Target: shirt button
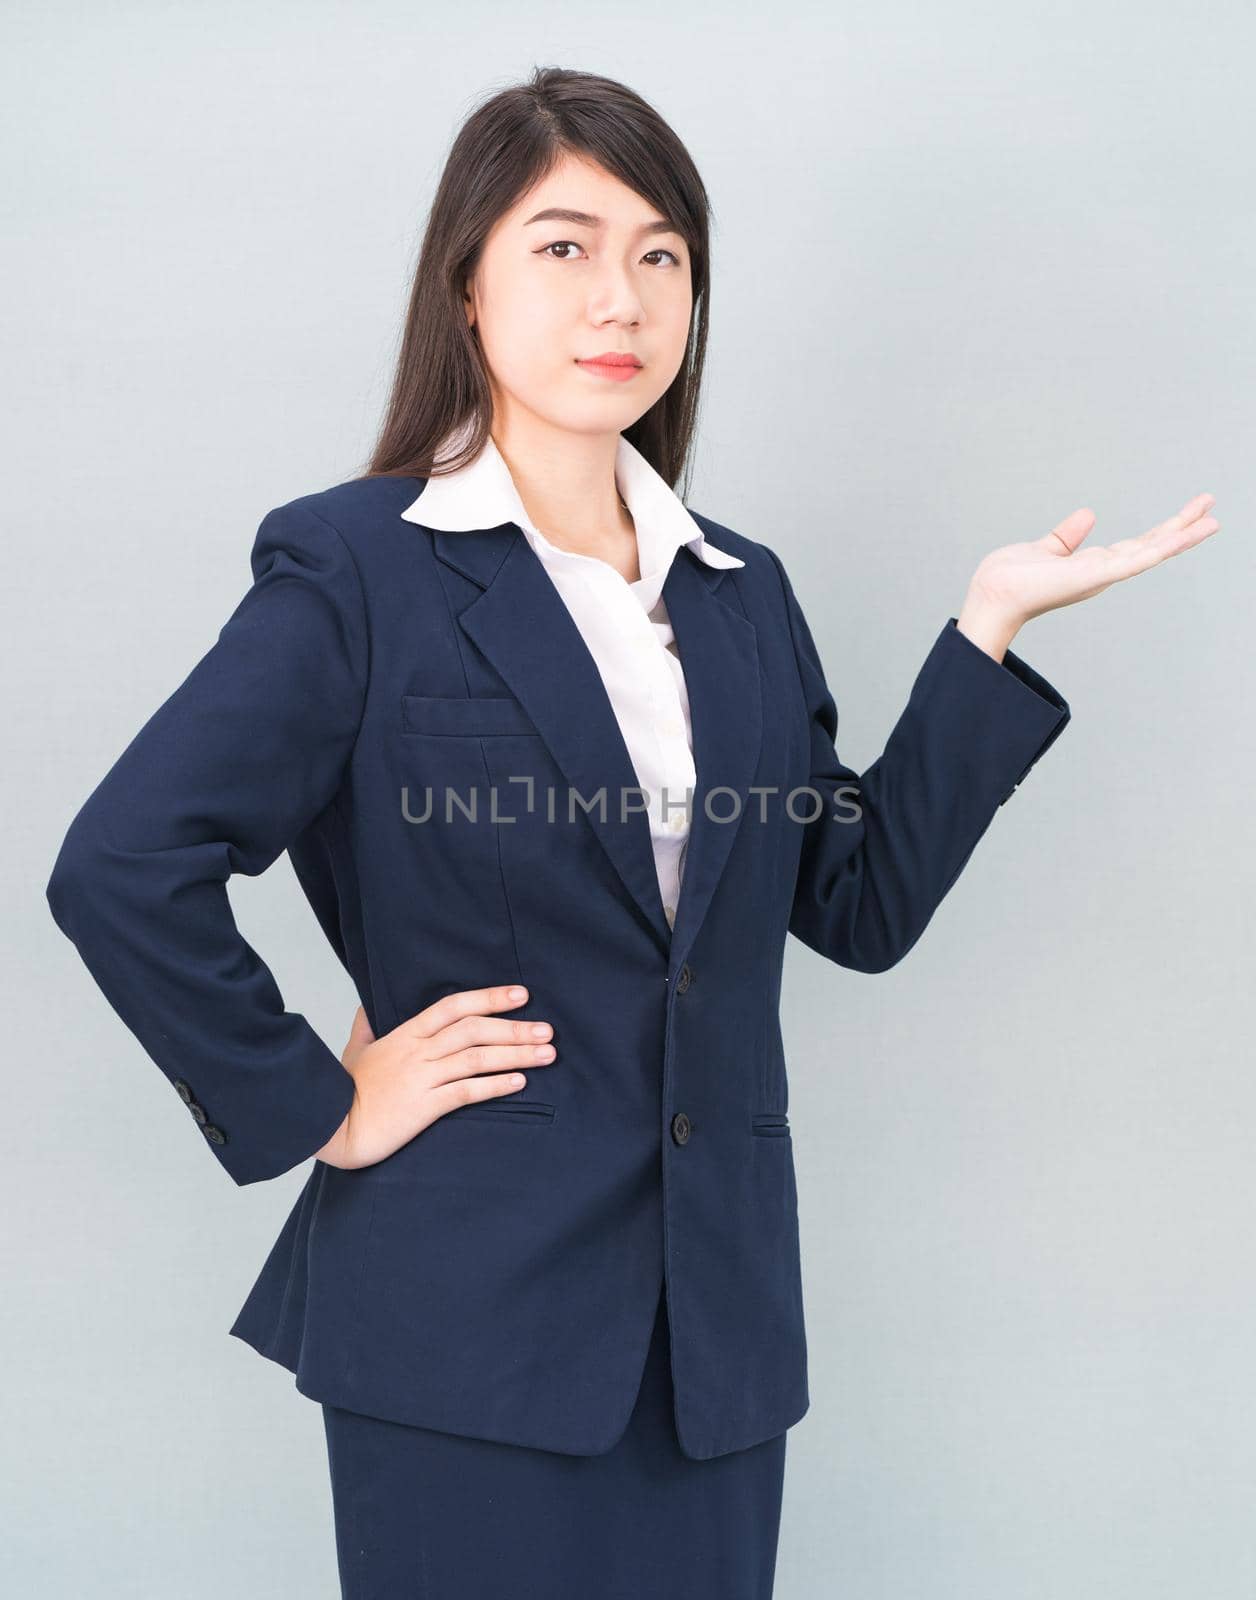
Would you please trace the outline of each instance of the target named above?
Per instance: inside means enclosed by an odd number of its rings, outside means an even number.
[[[688,990],[692,981],[692,970],[686,962],[681,968],[677,977],[676,986],[676,992],[682,994]]]
[[[683,831],[687,825],[687,820],[683,809],[676,812],[670,817],[667,825],[672,833],[679,833]]]
[[[669,926],[674,926],[676,911],[676,905],[665,905],[665,913]]]
[[[673,1117],[671,1127],[673,1139],[679,1145],[683,1145],[688,1142],[693,1128],[686,1114],[680,1112]]]

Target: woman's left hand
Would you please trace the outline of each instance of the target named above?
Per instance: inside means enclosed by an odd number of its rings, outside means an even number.
[[[1040,539],[1002,546],[985,557],[974,574],[956,626],[998,657],[1022,624],[1035,616],[1091,597],[1203,542],[1221,526],[1215,517],[1206,514],[1214,503],[1214,496],[1206,493],[1195,496],[1175,516],[1139,535],[1109,545],[1078,549],[1095,524],[1095,513],[1086,507],[1076,510]]]

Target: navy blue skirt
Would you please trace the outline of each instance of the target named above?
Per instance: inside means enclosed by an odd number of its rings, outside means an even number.
[[[767,1600],[773,1592],[787,1439],[785,1432],[742,1451],[697,1461],[681,1453],[675,1432],[665,1291],[660,1300],[640,1390],[626,1433],[608,1453],[587,1458],[403,1425],[323,1404],[342,1595],[348,1600],[591,1600]]]

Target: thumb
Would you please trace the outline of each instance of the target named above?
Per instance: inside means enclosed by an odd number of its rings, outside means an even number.
[[[364,1008],[360,1004],[353,1018],[349,1039],[341,1061],[346,1064],[357,1057],[364,1048],[376,1039],[372,1030]]]
[[[1040,542],[1052,553],[1059,555],[1070,555],[1075,550],[1093,529],[1097,517],[1092,509],[1084,507],[1075,510],[1054,527]]]

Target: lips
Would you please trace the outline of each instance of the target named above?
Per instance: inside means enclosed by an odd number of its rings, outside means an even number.
[[[598,356],[577,361],[578,365],[593,374],[612,381],[627,382],[642,369],[638,358],[628,353],[608,352]]]

